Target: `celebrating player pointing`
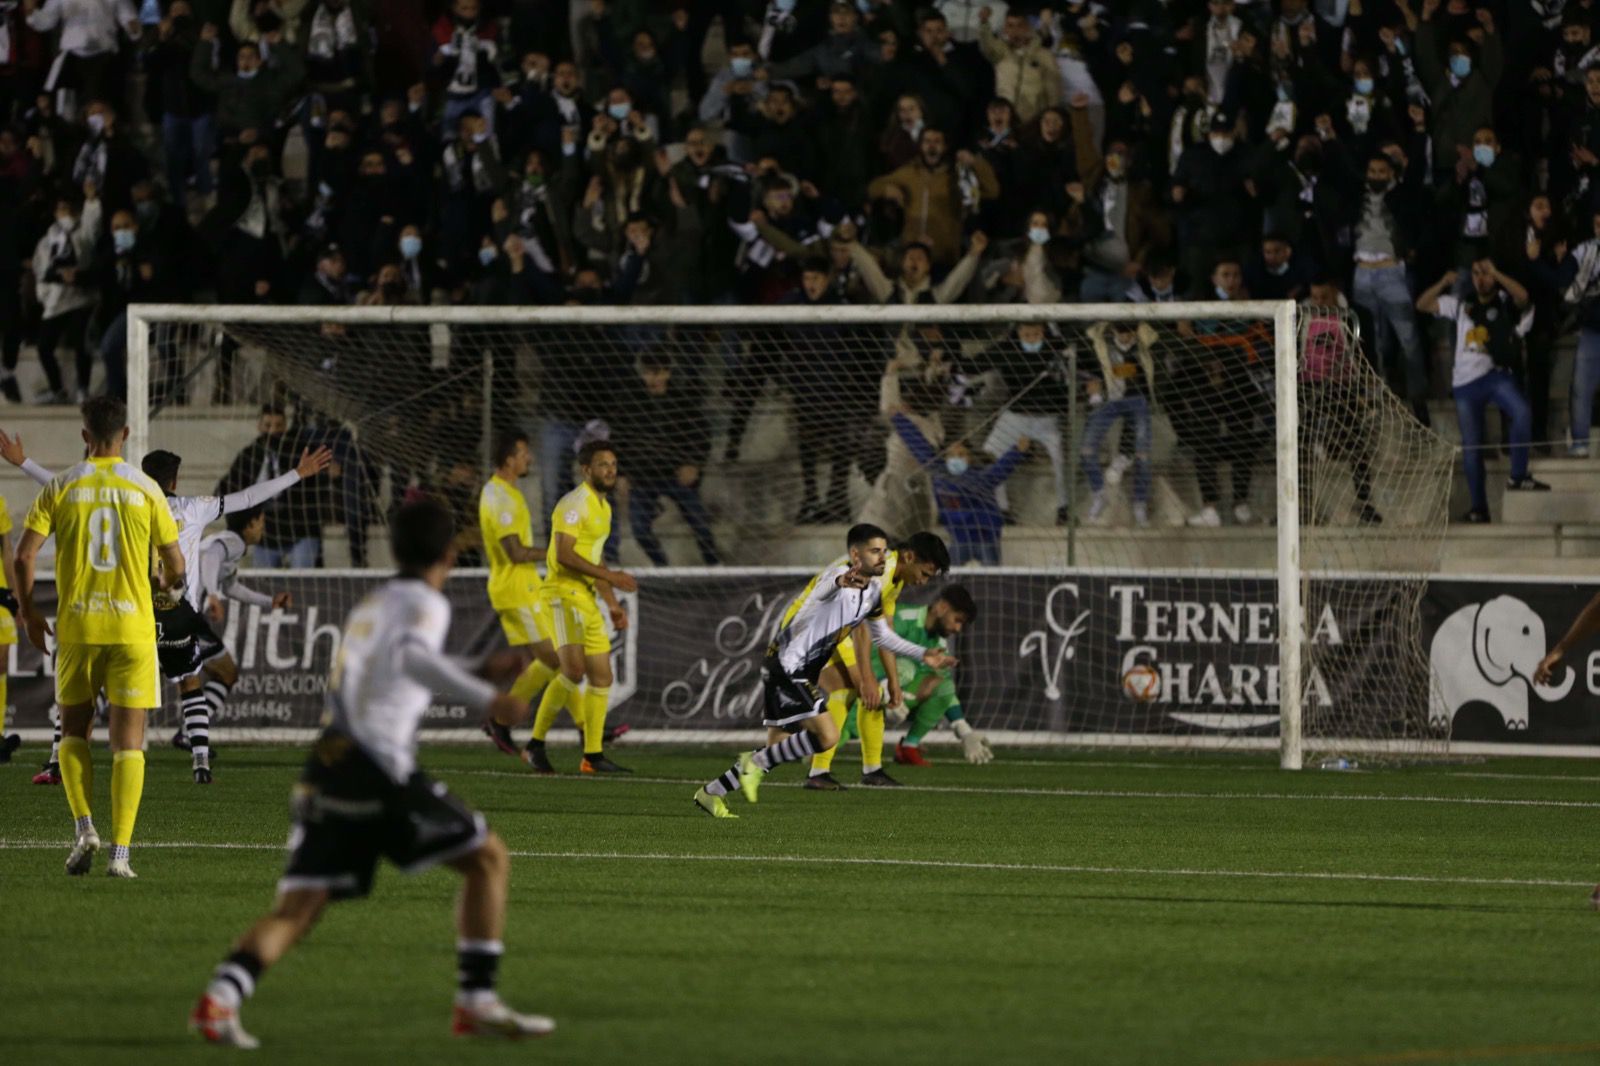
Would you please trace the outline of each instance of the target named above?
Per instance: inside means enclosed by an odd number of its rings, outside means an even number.
[[[28,513],[16,560],[17,596],[29,640],[43,652],[50,629],[33,602],[35,562],[47,537],[56,537],[57,632],[56,691],[64,734],[60,754],[63,786],[76,824],[76,840],[65,865],[69,875],[86,874],[100,845],[90,812],[93,770],[88,741],[96,693],[103,688],[108,698],[113,765],[111,782],[113,839],[110,876],[132,878],[129,850],[144,781],[144,711],[160,705],[150,566],[152,544],[158,550],[163,591],[181,595],[186,576],[175,523],[161,487],[121,457],[128,432],[123,404],[105,396],[83,404],[84,435],[89,457],[46,484]]]

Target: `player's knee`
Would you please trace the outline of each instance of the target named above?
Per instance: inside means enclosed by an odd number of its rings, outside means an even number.
[[[608,659],[602,663],[591,665],[587,671],[587,676],[591,685],[597,688],[609,688],[613,682],[613,673]]]
[[[272,917],[292,924],[302,932],[314,925],[325,909],[330,899],[327,889],[296,889],[279,895],[275,902]]]
[[[508,872],[510,858],[508,849],[502,838],[496,833],[491,831],[480,848],[473,854],[479,868],[485,875],[492,877],[502,877]]]
[[[217,681],[230,688],[236,684],[238,677],[238,671],[237,664],[229,657],[225,657],[208,664],[205,671]]]

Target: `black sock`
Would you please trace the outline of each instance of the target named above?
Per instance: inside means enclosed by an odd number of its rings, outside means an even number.
[[[598,762],[604,758],[603,749],[602,751],[590,752],[585,752],[584,755],[585,760],[592,762]]]
[[[545,747],[545,741],[540,738],[530,738],[526,745],[526,750],[543,750]]]
[[[458,940],[458,987],[462,996],[493,991],[500,958],[503,953],[503,945],[500,941],[470,940]]]
[[[232,953],[215,969],[213,976],[213,984],[231,987],[240,1003],[250,998],[253,993],[264,966],[259,957],[252,952],[240,950]]]

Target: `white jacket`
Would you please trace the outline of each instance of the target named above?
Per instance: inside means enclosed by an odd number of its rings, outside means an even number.
[[[32,265],[36,283],[36,293],[42,307],[42,318],[50,319],[93,304],[97,293],[87,277],[95,242],[95,235],[99,232],[102,210],[98,199],[85,203],[81,216],[71,230],[64,228],[59,220],[53,223],[36,245]],[[76,261],[77,279],[74,284],[46,280],[53,262],[69,249]]]

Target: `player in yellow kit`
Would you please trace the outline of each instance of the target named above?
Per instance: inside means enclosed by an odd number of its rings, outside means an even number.
[[[52,534],[56,537],[56,692],[64,733],[60,754],[63,786],[76,824],[76,839],[65,866],[69,875],[87,873],[100,843],[90,815],[93,770],[88,741],[97,691],[104,690],[109,704],[113,846],[108,875],[130,879],[129,848],[143,787],[145,711],[161,705],[151,584],[171,599],[181,595],[186,577],[176,525],[164,494],[155,482],[121,456],[128,433],[123,403],[101,396],[83,404],[84,439],[89,446],[88,457],[48,483],[29,510],[15,562],[19,615],[31,642],[43,652],[51,630],[33,603],[35,565],[39,549]],[[152,547],[159,556],[160,569],[153,578],[151,570]]]
[[[630,773],[604,756],[603,741],[612,675],[610,641],[595,596],[605,602],[613,628],[620,632],[629,622],[613,591],[634,592],[638,586],[632,575],[605,567],[601,562],[611,527],[611,508],[606,495],[617,483],[616,451],[608,441],[598,440],[585,444],[577,456],[583,480],[556,504],[552,517],[552,537],[547,556],[546,578],[540,590],[540,602],[547,614],[559,663],[559,673],[545,689],[535,718],[535,735],[540,737],[587,679],[578,720],[583,734],[584,754],[581,770],[585,773]]]
[[[496,469],[480,494],[479,523],[490,572],[487,591],[510,646],[524,655],[523,669],[509,692],[518,699],[531,704],[558,673],[558,661],[546,613],[539,599],[540,579],[536,565],[542,555],[535,545],[527,502],[517,483],[531,468],[532,454],[525,432],[510,432],[497,443],[493,459]],[[536,722],[531,740],[520,756],[537,772],[554,773],[545,752],[544,739],[554,720]],[[511,755],[519,755],[508,724],[490,718],[483,730],[501,751]],[[575,694],[571,706],[574,719],[582,727],[581,695]]]
[[[885,708],[899,706],[903,701],[894,654],[881,647],[877,649],[887,671],[887,697],[886,701],[871,670],[870,641],[864,627],[858,626],[839,645],[828,669],[837,671],[836,686],[829,686],[828,713],[841,730],[858,692],[862,703],[856,724],[861,738],[862,770],[861,785],[871,787],[895,787],[899,785],[882,767],[885,729]],[[899,594],[906,588],[919,587],[948,569],[950,561],[946,544],[936,534],[924,531],[913,535],[888,556],[881,580],[883,617],[892,627]],[[838,745],[814,754],[805,787],[812,790],[842,791],[845,787],[831,776],[831,765]]]
[[[5,656],[4,647],[16,644],[17,634],[14,616],[17,606],[12,590],[15,586],[14,563],[11,536],[13,525],[7,502],[0,496],[0,656]],[[9,763],[20,742],[20,735],[4,733],[8,707],[7,671],[0,668],[0,764]]]

